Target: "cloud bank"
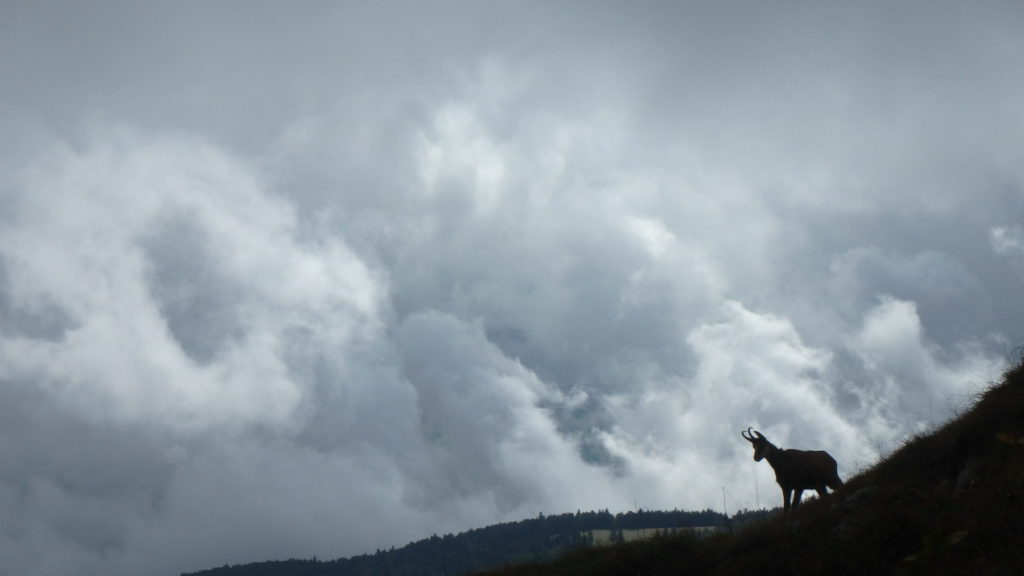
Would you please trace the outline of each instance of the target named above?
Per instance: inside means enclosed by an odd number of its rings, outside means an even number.
[[[1019,8],[1010,3],[965,11],[951,5],[763,8],[754,4],[650,6],[650,14],[611,5],[402,7],[236,5],[229,2],[193,9],[115,4],[88,10],[34,3],[1,9],[0,72],[13,80],[0,105],[0,307],[0,573],[165,574],[274,558],[345,556],[505,520],[578,509],[717,508],[725,486],[729,510],[777,505],[770,469],[753,465],[739,431],[754,425],[784,447],[829,448],[845,477],[964,406],[1024,338],[1020,291],[1024,129]]]

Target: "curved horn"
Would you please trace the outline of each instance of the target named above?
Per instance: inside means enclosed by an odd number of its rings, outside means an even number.
[[[752,427],[748,427],[747,431],[742,431],[741,434],[743,438],[753,443],[754,439],[754,438],[751,434]]]

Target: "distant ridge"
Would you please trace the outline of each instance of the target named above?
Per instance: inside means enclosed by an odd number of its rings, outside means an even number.
[[[182,576],[426,576],[441,575],[454,576],[518,564],[552,560],[571,550],[592,545],[593,538],[589,533],[595,531],[608,531],[608,538],[620,540],[632,538],[635,531],[661,529],[667,531],[699,527],[720,526],[725,522],[722,514],[711,510],[697,511],[650,511],[640,510],[613,515],[608,510],[597,512],[580,512],[546,516],[471,530],[457,535],[434,536],[407,545],[401,548],[335,560],[299,559],[279,560],[218,567]]]

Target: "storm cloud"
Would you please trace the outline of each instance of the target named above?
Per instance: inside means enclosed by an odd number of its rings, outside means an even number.
[[[0,9],[0,346],[0,574],[165,574],[275,558],[345,556],[501,521],[578,509],[717,508],[725,486],[730,510],[775,504],[770,471],[753,465],[739,431],[755,425],[783,447],[829,448],[846,477],[965,406],[1024,340],[1024,310],[1016,305],[1024,276],[1024,11],[1014,3],[867,3],[840,7],[809,3],[596,3],[428,4],[108,3],[95,7],[25,1]]]

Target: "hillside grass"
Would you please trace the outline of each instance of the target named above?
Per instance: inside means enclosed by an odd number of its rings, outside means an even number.
[[[861,575],[894,574],[921,575],[1007,575],[1024,573],[1024,356],[1003,377],[1002,381],[979,394],[966,412],[934,432],[914,438],[869,469],[851,479],[836,493],[806,502],[787,517],[778,516],[742,527],[736,533],[701,540],[686,534],[606,547],[578,549],[551,563],[512,566],[482,574],[489,576],[559,576],[576,575],[615,576],[794,574]]]

